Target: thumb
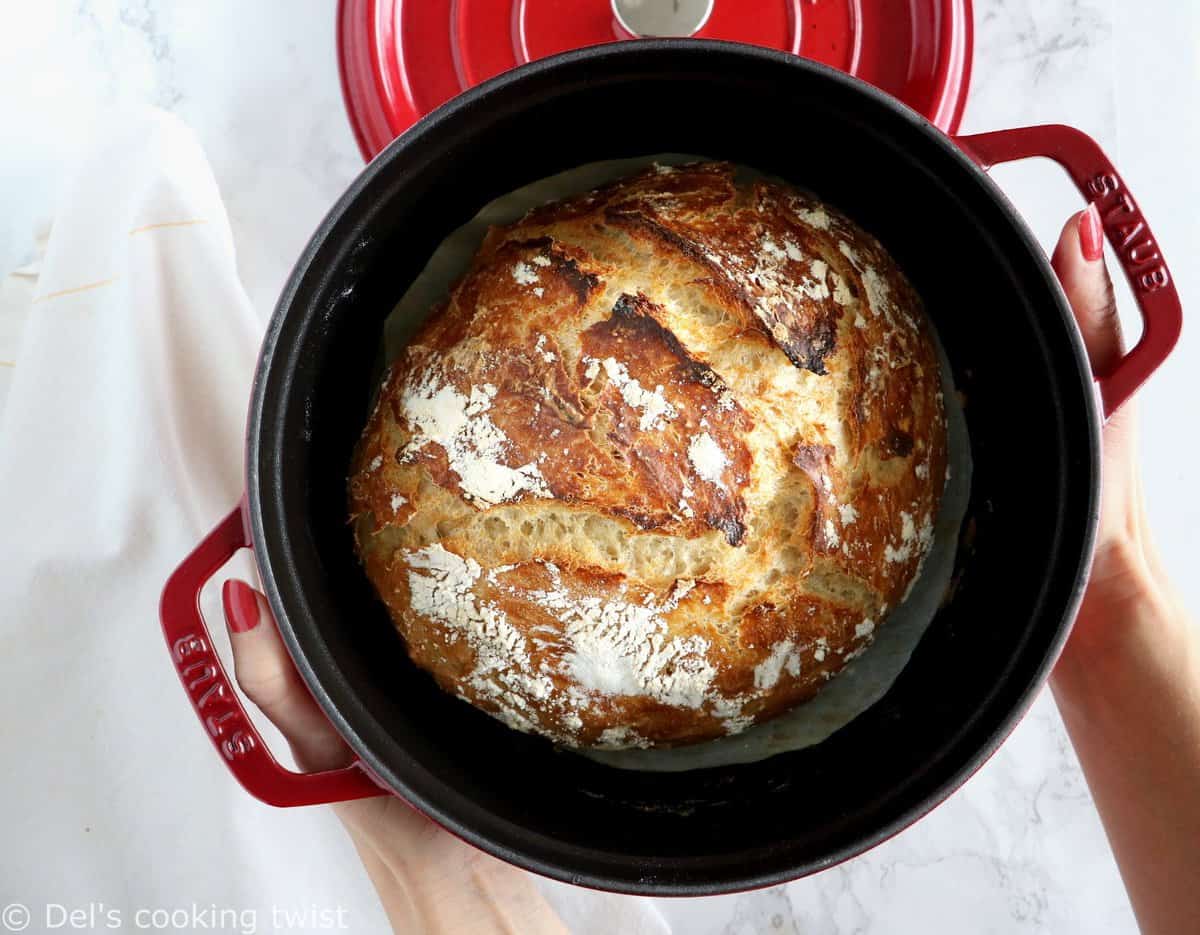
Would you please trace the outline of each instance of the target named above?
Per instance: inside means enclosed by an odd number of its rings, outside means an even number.
[[[1103,261],[1103,235],[1099,215],[1095,205],[1091,204],[1088,208],[1069,219],[1063,229],[1052,258],[1052,265],[1059,278],[1078,324],[1094,373],[1103,377],[1118,363],[1123,353],[1123,343],[1111,280]]]

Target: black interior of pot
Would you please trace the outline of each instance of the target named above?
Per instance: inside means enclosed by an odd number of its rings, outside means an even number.
[[[882,839],[936,804],[995,748],[1031,699],[1065,634],[1078,593],[1094,526],[1097,441],[1090,382],[1065,305],[1034,242],[979,174],[918,117],[856,83],[786,56],[691,41],[626,44],[582,51],[508,75],[438,112],[379,157],[332,212],[300,262],[280,303],[261,361],[249,427],[248,473],[258,560],[285,638],[319,700],[378,775],[452,830],[495,854],[560,879],[624,891],[698,894],[763,885],[823,868]],[[490,199],[541,177],[591,161],[668,151],[704,152],[790,179],[843,209],[884,241],[921,293],[949,355],[966,405],[974,458],[973,493],[959,583],[890,693],[866,713],[819,745],[752,765],[665,775],[614,770],[517,733],[442,692],[411,664],[354,556],[344,510],[348,458],[365,421],[383,320],[439,242]]]

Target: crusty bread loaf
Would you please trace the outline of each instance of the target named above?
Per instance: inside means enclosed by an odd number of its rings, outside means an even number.
[[[809,698],[863,648],[912,583],[928,548],[945,472],[945,423],[937,358],[917,295],[878,242],[846,218],[804,194],[769,181],[738,184],[730,164],[697,164],[678,168],[656,167],[603,189],[537,209],[516,224],[492,229],[465,276],[389,371],[351,467],[350,504],[359,556],[417,663],[448,690],[515,727],[573,746],[612,748],[689,743],[737,732]]]

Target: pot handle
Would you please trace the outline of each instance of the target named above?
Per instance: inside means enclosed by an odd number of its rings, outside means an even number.
[[[164,588],[160,604],[160,618],[172,661],[193,707],[219,754],[243,787],[261,801],[277,806],[313,805],[388,794],[366,772],[359,761],[343,769],[307,774],[286,770],[271,754],[247,714],[214,649],[200,609],[199,599],[202,586],[235,552],[252,544],[244,520],[243,506],[239,503],[175,570]]]
[[[984,170],[1000,163],[1038,156],[1053,159],[1064,168],[1085,198],[1096,203],[1107,239],[1117,255],[1138,304],[1143,322],[1143,333],[1136,346],[1104,373],[1096,373],[1106,419],[1115,413],[1166,359],[1176,344],[1182,327],[1182,311],[1178,293],[1154,236],[1128,188],[1096,141],[1077,129],[1062,125],[1042,125],[956,137],[956,143]]]

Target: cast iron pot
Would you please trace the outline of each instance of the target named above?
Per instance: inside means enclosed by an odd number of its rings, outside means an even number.
[[[941,802],[993,753],[1035,697],[1066,637],[1086,578],[1097,516],[1101,422],[1163,361],[1180,329],[1179,301],[1160,253],[1125,185],[1094,142],[1074,129],[1049,126],[950,139],[907,108],[856,79],[786,54],[740,45],[692,40],[657,40],[595,46],[530,64],[469,91],[422,120],[370,163],[321,224],[295,267],[268,328],[257,370],[247,427],[246,498],[174,573],[162,597],[162,625],[184,687],[221,755],[249,792],[274,805],[299,805],[395,793],[460,837],[504,860],[560,880],[628,893],[702,895],[769,885],[827,868],[893,835]],[[968,543],[960,547],[957,585],[896,683],[879,703],[819,745],[757,763],[674,775],[614,770],[510,729],[443,692],[411,663],[355,557],[345,511],[348,462],[377,382],[382,321],[440,241],[491,199],[530,182],[586,162],[669,151],[701,153],[774,173],[821,195],[882,239],[925,299],[964,395],[974,463]],[[199,587],[239,548],[252,548],[281,634],[307,686],[359,759],[346,770],[302,776],[279,767],[247,718],[214,652],[197,607]],[[1045,155],[1061,162],[1087,199],[1098,201],[1110,241],[1132,284],[1146,324],[1143,339],[1110,373],[1093,375],[1062,292],[1038,243],[982,169],[998,161]]]

